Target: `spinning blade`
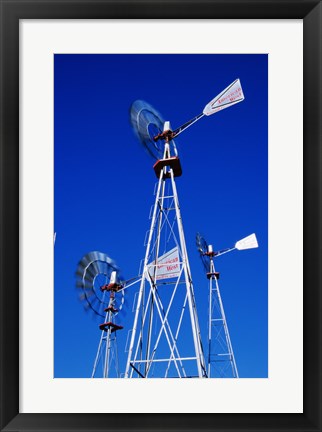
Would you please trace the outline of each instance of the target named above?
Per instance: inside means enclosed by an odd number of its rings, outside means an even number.
[[[132,127],[141,143],[145,148],[149,155],[156,159],[159,159],[163,157],[163,145],[162,141],[156,142],[152,138],[163,131],[164,120],[159,112],[146,102],[141,100],[137,100],[131,105],[130,112],[130,120]]]
[[[101,290],[101,287],[109,283],[110,278],[113,271],[116,271],[118,280],[120,280],[120,271],[113,260],[107,255],[98,251],[94,251],[87,254],[82,258],[78,265],[76,273],[76,287],[82,289],[82,292],[79,297],[84,304],[86,309],[90,309],[97,315],[105,317],[104,309],[109,305],[109,297],[106,292]],[[122,310],[124,303],[124,289],[120,293],[116,293],[116,307],[118,311],[115,315]]]
[[[207,274],[210,270],[210,261],[209,256],[205,255],[208,251],[208,245],[206,241],[203,236],[199,233],[197,233],[196,238],[196,243],[199,254],[205,270]]]

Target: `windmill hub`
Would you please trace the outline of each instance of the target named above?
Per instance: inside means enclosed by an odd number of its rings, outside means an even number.
[[[100,289],[102,292],[105,291],[112,291],[117,292],[121,290],[122,289],[122,285],[114,282],[112,283],[106,284],[100,287]]]
[[[164,141],[168,142],[173,139],[175,135],[173,131],[169,129],[169,130],[164,131],[161,133],[160,133],[153,137],[153,141],[156,142],[160,140],[166,140]]]
[[[119,311],[117,310],[119,309],[115,309],[114,306],[111,305],[104,309],[105,312],[109,312],[109,311],[113,313],[113,314]]]

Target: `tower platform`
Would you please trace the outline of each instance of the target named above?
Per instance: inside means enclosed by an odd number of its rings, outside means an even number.
[[[160,176],[161,170],[165,167],[169,166],[168,167],[172,168],[174,174],[174,178],[182,175],[182,170],[180,161],[179,157],[171,157],[166,159],[161,159],[156,162],[153,167],[157,178],[161,177]],[[170,178],[170,173],[166,173],[164,177],[165,178]]]

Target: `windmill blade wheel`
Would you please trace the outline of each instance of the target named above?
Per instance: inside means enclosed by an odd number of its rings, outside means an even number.
[[[107,254],[98,251],[94,251],[85,255],[78,264],[76,272],[76,286],[78,290],[81,290],[79,297],[84,304],[85,309],[90,310],[95,314],[105,318],[105,310],[109,304],[109,293],[101,288],[109,283],[112,272],[116,272],[119,276],[120,270],[116,264]],[[115,293],[115,303],[117,311],[115,315],[122,310],[124,303],[124,290],[122,290],[118,293]]]

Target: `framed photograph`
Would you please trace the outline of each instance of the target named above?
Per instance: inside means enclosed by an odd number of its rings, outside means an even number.
[[[268,293],[267,289],[268,181],[268,54],[54,54],[55,154],[54,174],[55,188],[54,224],[55,238],[54,378],[184,378],[268,378]],[[222,86],[201,107],[206,113],[192,113],[191,105],[194,100],[206,99],[215,76]],[[177,110],[183,126],[171,127],[173,137],[163,131],[165,122],[161,113],[168,111],[173,123]],[[215,245],[207,244],[204,231],[216,237]],[[206,81],[205,71],[221,70],[210,75],[203,87],[198,83]],[[83,358],[77,367],[65,359]],[[163,73],[165,65],[172,65],[169,77]],[[195,305],[195,310],[189,310],[189,298]],[[94,134],[98,136],[85,137],[85,131]],[[259,102],[258,97],[259,84],[262,88]],[[160,100],[158,109],[151,106]],[[173,171],[173,181],[167,168]],[[75,321],[79,330],[75,336]]]
[[[2,2],[1,147],[1,225],[2,229],[1,260],[1,430],[158,430],[226,430],[321,430],[320,222],[319,146],[320,142],[321,82],[321,2],[308,2],[200,3],[173,2],[166,8],[159,2],[122,3],[122,8],[112,2]]]

